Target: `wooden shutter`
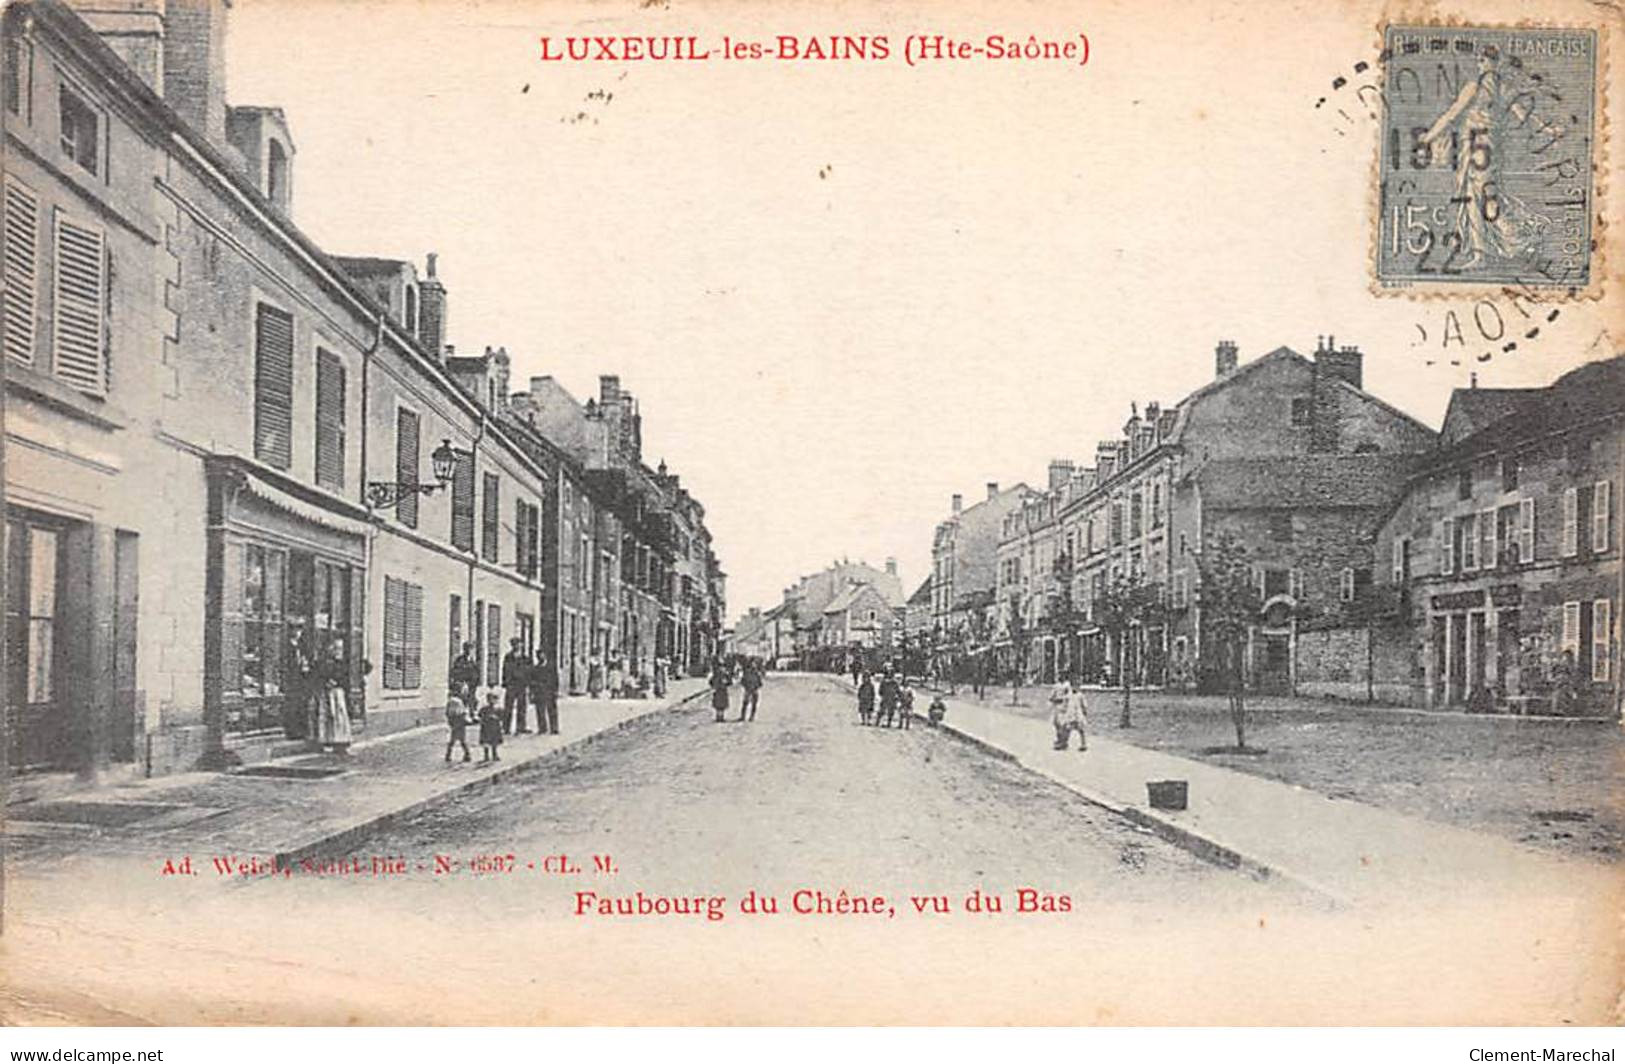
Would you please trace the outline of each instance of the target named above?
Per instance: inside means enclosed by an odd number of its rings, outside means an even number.
[[[1439,570],[1442,575],[1451,575],[1454,570],[1454,546],[1455,522],[1453,518],[1442,518],[1441,525],[1441,533],[1439,549]]]
[[[1560,642],[1560,651],[1573,651],[1578,655],[1580,639],[1580,619],[1581,603],[1577,601],[1563,602],[1562,611],[1562,624]]]
[[[1561,551],[1563,557],[1574,557],[1578,552],[1578,487],[1569,487],[1564,490],[1562,500],[1562,528]]]
[[[403,408],[397,408],[397,482],[402,485],[403,494],[397,506],[397,514],[402,523],[411,528],[418,527],[419,505],[419,496],[407,486],[415,487],[418,483],[420,442],[419,417],[416,412]]]
[[[402,603],[403,635],[402,641],[403,655],[403,687],[410,690],[420,688],[422,681],[422,586],[406,582],[403,586]]]
[[[293,320],[290,314],[265,304],[258,304],[256,312],[255,364],[255,453],[257,458],[279,468],[287,469],[293,460],[291,447],[293,372]]]
[[[1592,680],[1598,682],[1606,682],[1610,681],[1611,619],[1611,601],[1607,599],[1598,599],[1592,603]]]
[[[1497,510],[1489,509],[1481,512],[1479,519],[1481,568],[1492,569],[1497,567],[1498,538],[1497,533]]]
[[[500,476],[488,472],[484,477],[483,490],[484,488],[482,531],[482,555],[486,560],[494,562],[499,558],[499,543],[498,538],[500,519]]]
[[[38,223],[39,202],[36,193],[8,176],[4,188],[4,231],[3,272],[5,287],[3,325],[3,340],[7,356],[23,364],[33,364],[37,331]]]
[[[1535,525],[1536,521],[1535,502],[1534,498],[1524,498],[1519,500],[1519,519],[1518,534],[1520,563],[1526,564],[1535,560]]]
[[[475,459],[473,453],[459,451],[453,475],[452,492],[451,542],[454,548],[467,551],[474,550],[475,472]]]
[[[383,686],[387,689],[402,689],[404,685],[404,657],[402,643],[404,625],[402,611],[404,603],[404,584],[392,577],[385,577],[383,632]]]
[[[106,388],[105,344],[106,266],[105,238],[101,229],[77,223],[60,212],[56,216],[56,248],[54,334],[54,373],[59,379],[83,391],[104,395]]]
[[[338,490],[343,488],[345,468],[345,409],[346,375],[344,364],[337,355],[324,349],[318,349],[316,363],[316,408],[315,473],[317,484]]]
[[[501,638],[500,605],[495,603],[488,603],[485,629],[486,647],[486,679],[488,685],[495,686],[500,682]]]
[[[1592,528],[1591,547],[1593,554],[1607,551],[1610,542],[1611,494],[1611,481],[1599,481],[1594,484],[1592,503]]]

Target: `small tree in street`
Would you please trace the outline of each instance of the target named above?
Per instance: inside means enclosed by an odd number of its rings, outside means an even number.
[[[1031,639],[1031,632],[1023,612],[1020,593],[1016,593],[1011,596],[1009,604],[1008,632],[1010,639],[1014,664],[1012,675],[1012,687],[1011,704],[1016,706],[1025,669],[1028,649]]]
[[[964,626],[956,630],[956,639],[962,647],[968,645],[971,662],[973,688],[979,698],[985,698],[986,689],[990,630],[986,609],[978,606],[969,612]]]
[[[1129,668],[1128,641],[1138,635],[1145,625],[1155,622],[1163,611],[1160,586],[1146,582],[1142,574],[1131,572],[1114,575],[1094,601],[1094,618],[1098,626],[1112,638],[1117,651],[1115,667],[1122,690],[1122,708],[1119,721],[1120,728],[1131,728],[1131,697],[1132,679]]]
[[[1068,678],[1075,680],[1079,678],[1079,663],[1076,656],[1071,653],[1073,647],[1072,638],[1084,621],[1083,612],[1073,594],[1074,565],[1071,555],[1063,551],[1057,555],[1054,564],[1054,573],[1057,584],[1057,590],[1051,601],[1048,621],[1068,651]]]
[[[1226,532],[1210,538],[1198,556],[1200,580],[1199,597],[1204,639],[1217,648],[1220,667],[1227,690],[1237,749],[1246,749],[1245,720],[1245,649],[1249,630],[1259,617],[1262,604],[1254,572],[1243,544],[1230,533]]]

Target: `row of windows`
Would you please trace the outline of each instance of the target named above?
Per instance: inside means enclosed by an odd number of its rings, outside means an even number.
[[[381,683],[386,690],[418,690],[422,684],[423,619],[423,593],[420,585],[386,575],[383,632],[384,659]],[[503,646],[501,605],[476,599],[472,612],[473,629],[470,640],[478,687],[500,683]],[[447,634],[448,638],[447,677],[463,648],[463,597],[453,592],[448,599]],[[532,650],[536,634],[535,617],[518,609],[514,612],[515,636],[521,640],[528,653]]]
[[[1525,564],[1535,560],[1537,504],[1535,498],[1523,498],[1514,503],[1441,519],[1438,563],[1441,576]],[[1613,523],[1611,481],[1599,481],[1588,487],[1568,487],[1562,494],[1562,523],[1559,550],[1560,558],[1608,552],[1613,538]],[[1392,573],[1396,583],[1410,578],[1409,541],[1397,537],[1393,545]]]
[[[1609,682],[1611,678],[1610,638],[1612,629],[1611,600],[1598,599],[1591,602],[1571,601],[1563,603],[1560,650],[1573,655],[1583,670],[1588,663],[1590,678],[1596,682]]]
[[[52,270],[50,367],[38,365],[39,284],[42,260],[40,198],[31,188],[7,176],[4,187],[4,241],[3,268],[6,292],[3,311],[3,338],[7,356],[17,362],[41,369],[73,388],[92,395],[105,395],[109,386],[107,321],[111,312],[111,262],[103,228],[79,220],[59,208],[52,210],[48,232]]]

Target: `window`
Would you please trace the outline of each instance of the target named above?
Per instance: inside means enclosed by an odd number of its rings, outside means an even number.
[[[495,603],[486,603],[485,644],[485,675],[487,684],[494,685],[498,682],[500,675],[501,641],[500,606]]]
[[[1563,492],[1562,512],[1563,518],[1561,548],[1562,557],[1575,557],[1578,552],[1578,540],[1579,518],[1578,511],[1579,493],[1577,487],[1569,487]]]
[[[397,518],[409,528],[417,528],[419,517],[419,496],[414,489],[419,482],[420,422],[418,413],[405,408],[397,408],[396,453],[396,480],[401,486],[401,498],[397,505]]]
[[[383,629],[383,688],[391,690],[415,690],[421,686],[422,586],[386,576]]]
[[[1608,551],[1611,538],[1610,532],[1611,504],[1611,481],[1599,481],[1594,484],[1592,495],[1591,522],[1592,524],[1591,549],[1594,554]]]
[[[291,414],[293,383],[293,321],[291,315],[268,304],[256,304],[255,355],[255,456],[260,460],[281,469],[289,469],[292,459],[291,436]]]
[[[316,361],[315,464],[315,478],[318,485],[335,489],[343,489],[345,477],[345,411],[346,373],[342,360],[332,352],[318,348]]]
[[[475,476],[475,458],[472,452],[458,451],[451,488],[451,543],[455,549],[472,552],[474,548]]]
[[[1290,512],[1278,512],[1270,514],[1268,518],[1270,539],[1277,542],[1291,542],[1294,537],[1294,532],[1292,516]]]
[[[1292,590],[1292,576],[1290,570],[1284,569],[1271,568],[1262,570],[1261,587],[1262,596],[1266,599],[1279,595],[1289,595]]]
[[[1480,567],[1486,569],[1494,569],[1497,565],[1498,536],[1497,531],[1497,512],[1493,509],[1486,509],[1478,515],[1478,525],[1480,541],[1479,548]]]
[[[1187,555],[1189,551],[1188,538],[1185,532],[1179,533],[1179,552],[1181,556]]]
[[[31,121],[31,96],[33,47],[31,42],[14,33],[5,39],[4,76],[5,106],[13,114],[19,115],[26,121]]]
[[[1469,572],[1478,569],[1478,542],[1476,514],[1468,514],[1456,520],[1456,534],[1459,541],[1457,552],[1462,573]]]
[[[499,556],[500,494],[500,478],[497,474],[486,473],[483,478],[483,500],[481,550],[482,555],[487,561],[496,562]]]
[[[1506,492],[1516,491],[1519,483],[1520,463],[1517,456],[1506,456],[1502,458],[1501,468],[1502,490]]]
[[[1124,536],[1124,525],[1123,504],[1120,499],[1112,502],[1110,510],[1110,541],[1113,546],[1122,544]]]
[[[1459,500],[1464,501],[1471,499],[1473,489],[1471,467],[1458,470],[1457,481],[1457,492]]]
[[[1162,492],[1160,484],[1153,484],[1150,498],[1151,514],[1150,524],[1153,529],[1160,529],[1163,524]]]
[[[1581,602],[1564,602],[1562,609],[1562,623],[1560,641],[1560,652],[1578,653],[1580,641],[1580,624]]]
[[[272,139],[268,143],[266,183],[266,196],[275,205],[285,209],[289,202],[289,168],[287,151],[279,141]]]
[[[1610,681],[1611,602],[1607,599],[1597,599],[1592,604],[1592,643],[1591,680],[1598,682],[1606,682]]]
[[[1137,490],[1130,496],[1130,539],[1138,539],[1143,533],[1143,494]]]
[[[1182,570],[1175,573],[1173,577],[1172,596],[1172,605],[1176,608],[1184,608],[1188,602],[1188,574]]]
[[[1535,561],[1535,532],[1536,518],[1535,499],[1526,498],[1519,501],[1519,523],[1518,527],[1519,561],[1521,565]]]
[[[1298,397],[1291,400],[1291,425],[1300,427],[1309,425],[1311,420],[1312,402],[1309,397]]]
[[[54,372],[58,379],[86,393],[106,394],[106,373],[104,340],[107,285],[105,240],[102,229],[75,222],[60,212],[56,216],[56,251],[54,327]]]
[[[244,546],[241,598],[240,690],[247,697],[274,697],[281,694],[283,637],[282,628],[285,586],[284,581],[284,553],[254,544]]]
[[[3,341],[7,356],[23,364],[33,364],[37,329],[38,225],[39,200],[36,194],[24,185],[7,176],[4,186],[4,234],[3,275],[5,290],[3,301]]]
[[[60,144],[64,153],[92,174],[99,174],[100,144],[100,121],[97,111],[76,91],[63,83],[59,90],[60,124]]]
[[[1396,537],[1392,545],[1392,580],[1396,585],[1408,582],[1410,577],[1410,542],[1408,538]]]

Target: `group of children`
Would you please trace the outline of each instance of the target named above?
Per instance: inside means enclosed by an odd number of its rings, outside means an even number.
[[[915,694],[905,678],[899,678],[888,665],[882,672],[878,684],[869,673],[859,671],[857,678],[857,695],[860,724],[891,728],[895,724],[905,730],[909,729],[915,716],[914,710]],[[946,706],[939,693],[928,707],[927,720],[934,728],[946,714]]]
[[[485,703],[478,710],[479,740],[482,751],[481,764],[500,761],[498,749],[503,740],[503,712],[497,701],[497,691],[489,688],[485,694]],[[451,762],[453,746],[461,746],[464,763],[472,759],[466,739],[467,729],[472,722],[469,708],[459,696],[452,695],[447,702],[446,718],[450,731],[444,761]]]

